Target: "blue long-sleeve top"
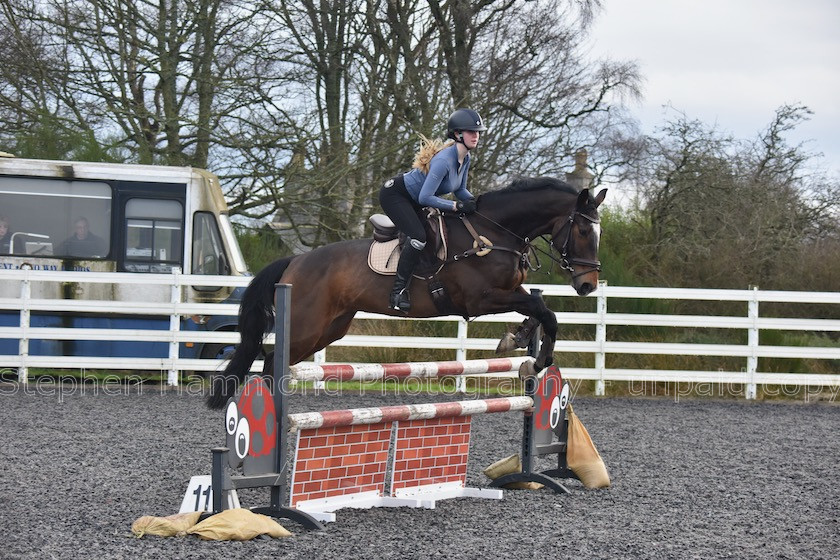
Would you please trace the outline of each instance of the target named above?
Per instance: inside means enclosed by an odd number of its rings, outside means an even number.
[[[436,154],[431,160],[428,174],[424,174],[421,170],[415,168],[405,174],[404,179],[406,189],[412,197],[422,206],[429,206],[448,211],[456,210],[456,201],[444,199],[440,195],[452,193],[459,200],[466,200],[474,197],[466,188],[470,159],[469,153],[465,157],[459,170],[457,144],[452,144]]]

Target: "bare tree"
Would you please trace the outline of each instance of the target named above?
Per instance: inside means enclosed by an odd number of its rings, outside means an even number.
[[[480,169],[485,173],[488,186],[498,184],[490,178],[506,179],[515,174],[559,174],[572,163],[575,152],[586,147],[595,166],[609,166],[618,155],[615,142],[609,150],[604,139],[627,129],[631,123],[623,110],[624,102],[639,95],[640,76],[634,63],[589,60],[585,53],[588,26],[600,4],[596,2],[581,3],[549,0],[544,2],[528,2],[514,6],[516,17],[499,17],[486,26],[486,35],[476,51],[472,64],[476,75],[476,90],[492,128],[482,145]]]
[[[357,228],[373,205],[381,181],[408,167],[419,135],[442,136],[445,119],[455,107],[469,105],[483,113],[492,130],[483,139],[473,167],[471,187],[480,193],[517,174],[560,174],[580,147],[594,147],[611,131],[628,126],[619,106],[625,96],[637,96],[639,75],[633,64],[586,63],[584,52],[586,29],[599,2],[507,1],[368,0],[364,2],[277,2],[277,25],[293,30],[290,59],[314,89],[314,105],[299,116],[313,127],[301,140],[305,174],[293,184],[286,183],[280,213],[285,226],[293,230],[307,223],[311,245],[358,234]],[[617,150],[605,148],[601,155],[612,158]],[[253,190],[248,194],[260,198],[260,192]]]
[[[25,66],[0,65],[0,138],[16,142],[47,116],[63,128],[91,139],[112,157],[141,162],[208,167],[219,174],[234,213],[255,221],[270,218],[297,238],[300,249],[358,235],[383,180],[409,167],[420,135],[443,136],[446,117],[458,106],[470,105],[483,114],[491,127],[475,157],[471,187],[480,193],[517,174],[561,174],[579,148],[588,148],[594,165],[606,169],[623,158],[619,151],[631,143],[614,140],[633,136],[621,108],[624,96],[637,94],[638,72],[633,64],[587,61],[584,48],[588,26],[601,4],[596,0],[319,0],[248,2],[237,0],[162,0],[152,3],[123,0],[0,0],[3,31],[11,40],[0,55],[28,61]]]
[[[208,167],[211,148],[225,141],[215,135],[224,121],[239,121],[247,112],[264,107],[266,94],[258,72],[266,69],[268,46],[263,42],[261,14],[227,0],[161,0],[151,3],[117,0],[69,0],[61,2],[25,2],[21,0],[2,0],[6,22],[25,22],[29,33],[16,33],[15,44],[40,70],[36,76],[19,77],[7,76],[6,88],[21,98],[14,110],[20,115],[29,115],[18,122],[24,127],[34,114],[48,110],[64,119],[70,126],[93,131],[102,144],[125,155],[126,159],[147,163]],[[33,77],[44,94],[38,97],[27,95]],[[39,43],[27,41],[27,37],[39,37]]]
[[[663,136],[651,139],[648,156],[640,162],[637,179],[642,185],[643,207],[651,236],[649,245],[638,248],[650,258],[651,274],[658,274],[657,281],[677,285],[730,288],[742,288],[751,283],[774,288],[783,285],[798,256],[819,240],[834,237],[837,231],[837,183],[809,170],[807,163],[813,158],[801,145],[791,146],[786,140],[786,134],[811,113],[803,106],[782,106],[768,127],[754,142],[739,141],[682,116],[663,127]]]

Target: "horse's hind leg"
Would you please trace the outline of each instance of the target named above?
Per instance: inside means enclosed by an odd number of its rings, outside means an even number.
[[[290,359],[290,366],[324,348],[332,342],[341,338],[345,335],[356,312],[352,312],[341,316],[333,321],[327,328],[323,335],[314,345],[310,346],[311,350],[302,350],[298,349],[300,356],[296,355]],[[267,384],[271,385],[271,378],[274,373],[274,352],[272,351],[266,355],[262,374],[265,379]]]
[[[355,311],[352,311],[338,317],[328,326],[323,335],[317,344],[318,347],[315,351],[321,350],[331,343],[343,337],[348,331],[353,318],[355,315]]]
[[[290,364],[298,363],[324,348],[331,343],[343,337],[348,331],[356,311],[351,311],[339,316],[328,323],[324,321],[316,321],[314,313],[310,321],[316,328],[302,328],[297,332],[304,331],[301,335],[293,335],[292,342],[290,346]]]

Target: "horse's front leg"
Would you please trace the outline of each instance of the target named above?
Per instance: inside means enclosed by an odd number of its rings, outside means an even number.
[[[542,308],[541,312],[533,316],[539,320],[543,328],[543,332],[540,347],[535,364],[536,373],[553,364],[553,357],[554,347],[556,340],[558,327],[555,314],[547,307],[541,297],[537,297]]]
[[[535,317],[527,317],[518,327],[514,333],[510,332],[505,333],[501,339],[496,349],[497,354],[509,352],[517,348],[525,348],[529,346],[533,338],[535,332],[540,323]]]
[[[476,303],[474,315],[479,315],[514,311],[535,319],[542,327],[543,332],[539,351],[534,365],[537,372],[552,364],[554,346],[557,334],[557,323],[555,314],[547,307],[541,296],[529,294],[521,287],[515,291],[493,289],[484,293]]]

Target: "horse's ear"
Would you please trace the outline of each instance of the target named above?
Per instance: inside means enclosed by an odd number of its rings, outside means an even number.
[[[598,207],[604,201],[606,194],[608,190],[607,188],[604,188],[596,195],[595,200],[595,206]]]
[[[577,209],[584,209],[588,205],[589,197],[589,189],[584,187],[579,193],[577,201]]]

